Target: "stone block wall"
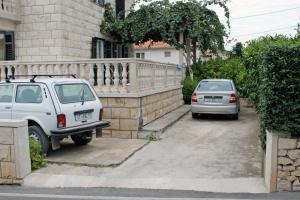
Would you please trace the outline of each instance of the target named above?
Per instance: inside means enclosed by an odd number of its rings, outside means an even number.
[[[138,138],[138,132],[141,128],[143,126],[151,122],[152,121],[161,117],[167,113],[172,111],[183,105],[182,94],[181,88],[173,90],[140,97],[99,97],[102,103],[104,108],[104,119],[111,122],[111,126],[108,128],[103,130],[103,137],[109,137],[129,139],[134,139]]]
[[[184,104],[183,99],[182,90],[180,89],[176,89],[178,90],[172,90],[167,92],[155,94],[153,95],[142,97],[141,102],[142,100],[142,104],[143,124],[141,125],[145,125],[158,118],[170,112],[183,105]]]
[[[16,56],[16,60],[54,60],[75,59],[82,58],[87,59],[91,58],[92,37],[97,37],[109,40],[111,39],[100,33],[100,25],[103,19],[103,15],[105,10],[103,6],[99,6],[92,0],[20,0],[21,5],[20,7],[21,21],[13,28],[15,32]],[[126,9],[127,11],[132,4],[132,0],[126,1]],[[111,3],[112,7],[115,8],[115,0],[107,0],[104,2]]]
[[[0,184],[18,184],[22,183],[23,178],[31,172],[31,166],[29,148],[28,129],[27,125],[27,121],[9,120],[0,120]]]
[[[300,138],[295,138],[291,137],[288,133],[284,133],[275,131],[267,131],[267,145],[266,149],[265,170],[265,179],[266,185],[270,192],[281,191],[300,191]]]
[[[294,138],[285,138],[279,137],[278,142],[277,162],[278,166],[277,179],[277,190],[280,191],[300,191],[300,139]]]

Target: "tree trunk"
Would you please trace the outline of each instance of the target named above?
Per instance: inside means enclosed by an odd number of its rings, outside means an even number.
[[[186,38],[186,52],[187,54],[186,59],[187,65],[187,69],[189,73],[191,80],[193,80],[193,72],[191,66],[191,43],[190,38]]]
[[[196,40],[193,40],[192,43],[193,47],[192,51],[193,49],[193,64],[197,63],[197,45]]]

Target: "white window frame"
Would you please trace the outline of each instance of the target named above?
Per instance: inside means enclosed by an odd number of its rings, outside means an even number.
[[[164,57],[169,57],[167,58],[171,57],[171,52],[169,51],[165,51],[164,53]]]
[[[145,59],[145,53],[143,52],[137,52],[136,54],[136,58],[143,59]]]

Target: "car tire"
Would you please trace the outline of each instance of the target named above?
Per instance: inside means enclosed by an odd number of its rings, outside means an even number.
[[[76,145],[81,145],[79,146],[86,145],[92,141],[92,132],[85,132],[85,133],[77,135],[72,135],[71,138]]]
[[[39,126],[33,125],[34,126],[29,126],[28,131],[30,139],[31,138],[36,140],[40,142],[42,150],[46,155],[49,151],[49,139],[46,135],[44,131]]]
[[[237,114],[233,114],[232,117],[233,120],[238,120],[239,118],[239,113],[235,113]]]
[[[192,113],[192,118],[197,119],[198,117],[198,113]]]

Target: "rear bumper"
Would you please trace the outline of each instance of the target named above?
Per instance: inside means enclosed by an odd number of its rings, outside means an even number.
[[[238,113],[238,105],[219,106],[217,104],[216,106],[210,105],[191,105],[191,111],[192,113],[207,114],[234,114]]]
[[[56,136],[58,137],[63,136],[74,135],[89,131],[91,131],[95,129],[101,129],[106,128],[110,126],[110,123],[106,121],[100,121],[98,122],[97,122],[80,126],[76,127],[68,128],[64,129],[52,130],[51,132],[51,136]]]

